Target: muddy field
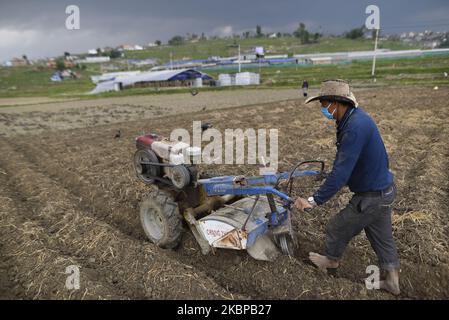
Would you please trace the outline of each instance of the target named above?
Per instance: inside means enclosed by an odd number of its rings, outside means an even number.
[[[181,107],[176,116],[162,114],[142,120],[121,116],[118,104],[114,109],[115,123],[91,123],[92,117],[77,117],[81,129],[53,130],[71,127],[70,107],[57,111],[45,110],[45,117],[52,118],[51,125],[43,119],[44,113],[36,111],[21,113],[0,113],[2,128],[0,145],[0,298],[53,299],[160,299],[169,298],[212,299],[394,299],[392,295],[378,291],[366,290],[363,281],[366,266],[378,262],[363,232],[351,242],[345,254],[342,266],[334,277],[323,274],[306,262],[309,250],[322,250],[325,226],[330,217],[346,204],[350,197],[348,190],[343,190],[327,204],[309,213],[295,213],[294,226],[300,246],[295,258],[282,257],[273,263],[255,261],[244,252],[220,250],[216,255],[203,256],[192,235],[186,231],[179,249],[172,251],[162,250],[147,241],[140,226],[138,204],[149,190],[133,176],[131,164],[135,137],[145,131],[167,134],[174,128],[191,128],[193,119],[212,122],[216,128],[279,128],[280,170],[286,170],[300,160],[318,158],[331,165],[335,152],[335,128],[320,113],[316,106],[305,106],[302,99],[254,104],[218,110],[213,104],[193,106],[189,114]],[[377,121],[388,150],[399,193],[393,211],[394,231],[401,258],[401,299],[432,298],[449,299],[449,126],[442,108],[448,109],[449,88],[437,90],[409,88],[399,89],[365,90],[357,94],[359,102]],[[70,291],[65,288],[65,268],[70,265],[79,265],[81,274],[80,290]],[[258,166],[203,166],[224,174],[257,174]],[[309,196],[319,185],[320,181],[296,180],[295,195]],[[84,111],[94,113],[98,110],[100,119],[104,110],[91,108]],[[118,127],[122,133],[121,139],[113,139]],[[216,105],[223,109],[223,102]]]

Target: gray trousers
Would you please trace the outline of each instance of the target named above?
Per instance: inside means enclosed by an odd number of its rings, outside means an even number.
[[[394,184],[379,195],[355,194],[346,207],[330,219],[326,229],[326,249],[325,253],[328,258],[334,260],[340,260],[346,247],[350,240],[364,230],[369,241],[378,258],[380,268],[387,270],[391,270],[399,267],[399,260],[396,246],[392,232],[392,224],[391,219],[392,205],[396,196],[396,188]]]

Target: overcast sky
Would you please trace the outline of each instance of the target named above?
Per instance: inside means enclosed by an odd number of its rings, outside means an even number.
[[[380,7],[381,27],[386,33],[400,33],[406,31],[418,31],[429,29],[440,31],[449,30],[449,0],[422,0],[418,1],[404,0],[341,0],[335,1],[313,0],[260,0],[256,1],[234,0],[120,0],[53,0],[24,1],[20,0],[0,0],[0,61],[25,54],[32,58],[60,55],[65,51],[76,53],[103,46],[116,46],[120,44],[144,44],[158,40],[166,41],[175,34],[184,35],[188,32],[193,33],[222,36],[254,29],[257,24],[261,24],[264,32],[292,32],[300,21],[313,31],[337,34],[362,25],[366,18],[365,9],[368,4],[375,4]],[[67,17],[65,7],[72,4],[77,5],[80,9],[80,30],[67,30],[64,25]]]

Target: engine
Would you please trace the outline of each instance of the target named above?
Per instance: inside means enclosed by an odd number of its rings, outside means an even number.
[[[186,143],[178,141],[172,141],[154,134],[146,134],[136,138],[136,146],[137,150],[134,155],[134,169],[139,179],[148,184],[152,184],[158,182],[172,185],[179,189],[183,188],[197,180],[197,174],[196,161],[201,155],[201,149],[197,147],[192,147]]]

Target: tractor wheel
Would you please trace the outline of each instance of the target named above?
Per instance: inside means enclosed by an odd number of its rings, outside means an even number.
[[[173,249],[179,245],[183,231],[182,220],[177,203],[173,201],[172,197],[166,192],[159,190],[154,190],[141,202],[140,209],[140,215],[141,223],[145,233],[150,241],[162,248],[167,249]]]

